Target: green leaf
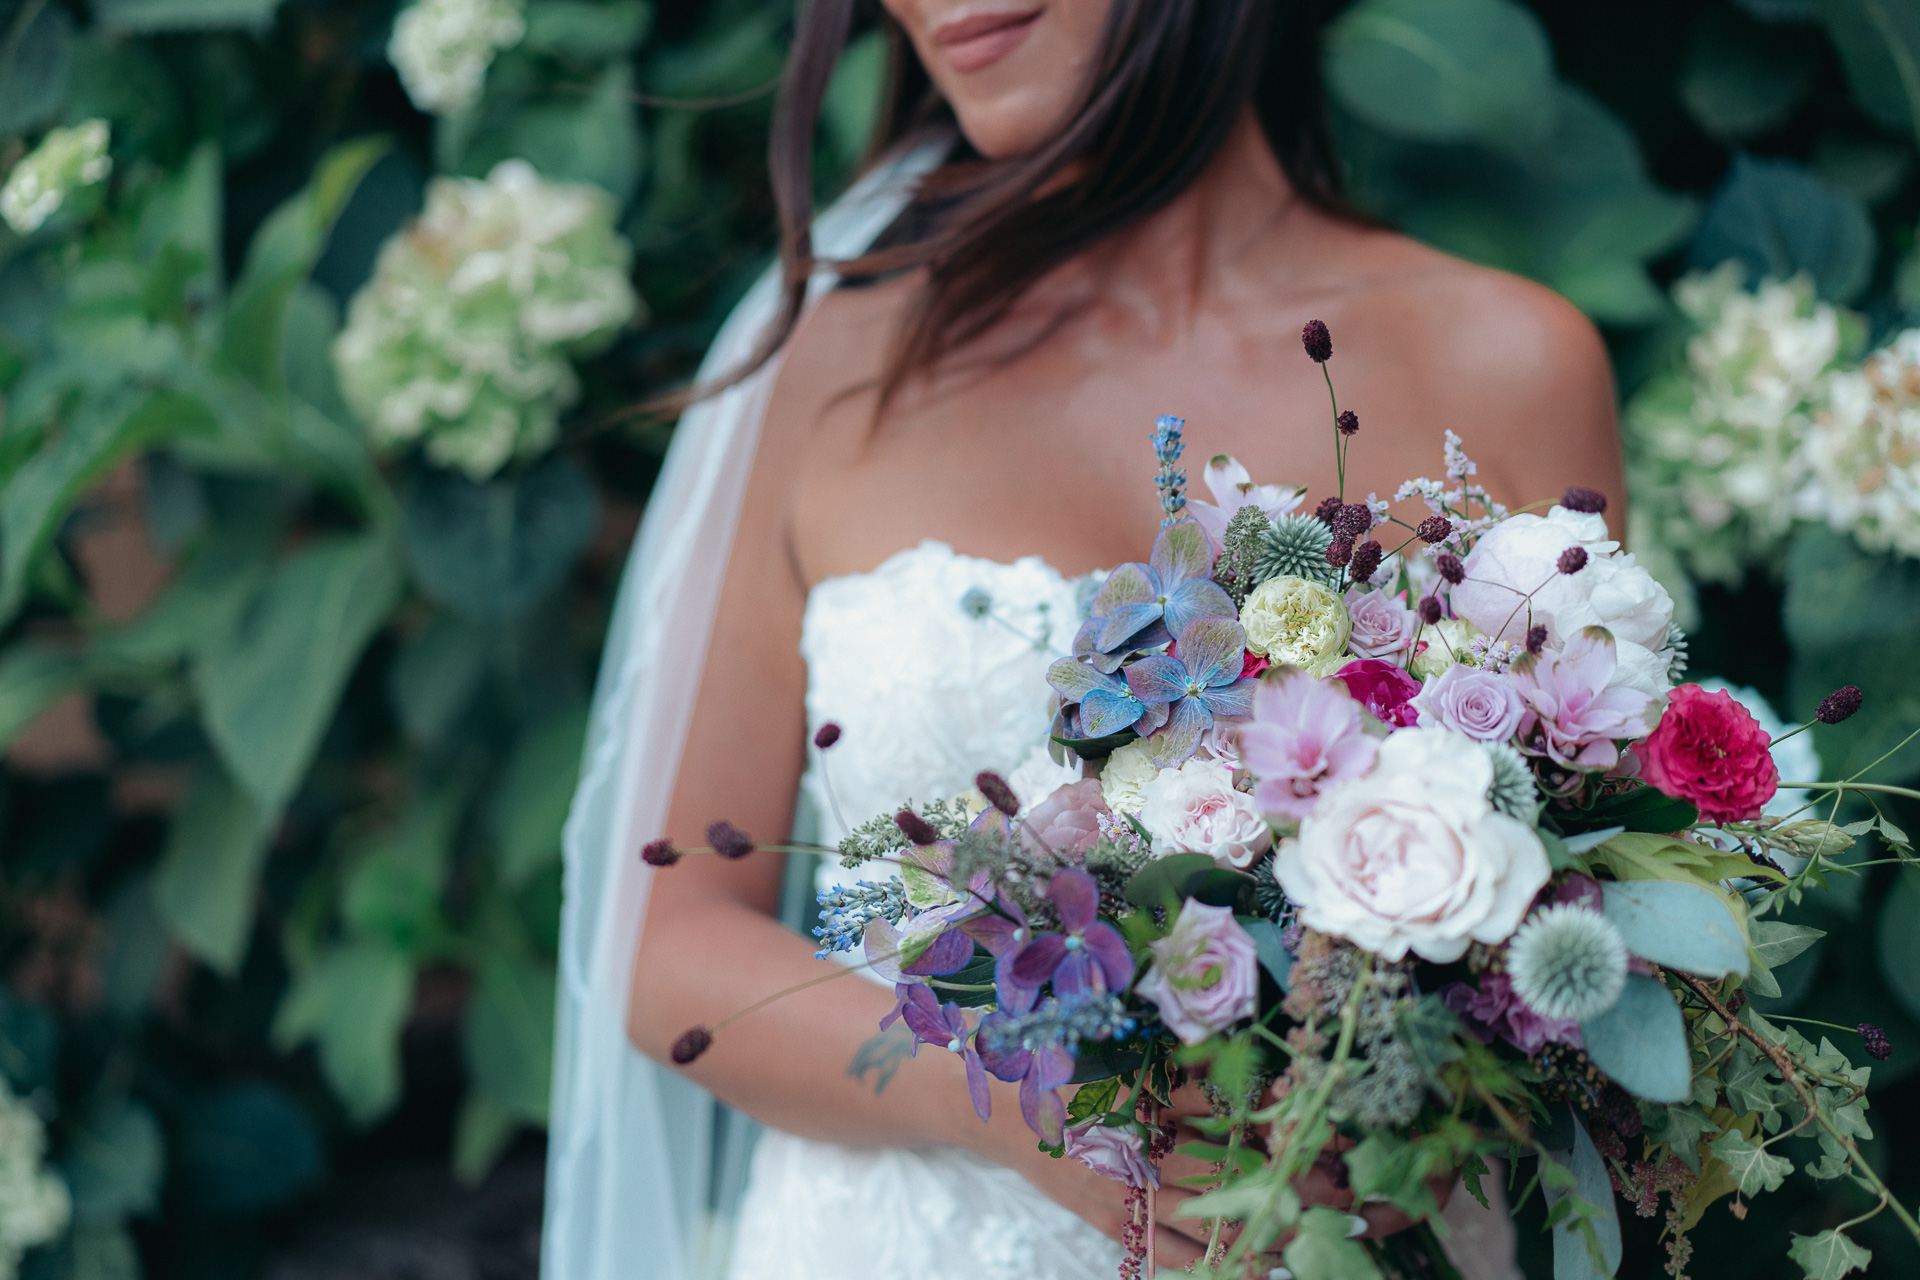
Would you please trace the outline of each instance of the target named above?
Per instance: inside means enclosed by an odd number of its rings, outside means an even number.
[[[106,30],[119,33],[142,34],[165,31],[183,31],[239,28],[262,31],[269,26],[281,0],[101,0],[95,11]]]
[[[1682,1103],[1691,1097],[1692,1076],[1690,1055],[1682,1015],[1672,995],[1660,981],[1646,975],[1630,973],[1619,1001],[1610,1010],[1580,1024],[1589,1057],[1598,1068],[1634,1095],[1656,1102]]]
[[[1161,907],[1177,911],[1180,900],[1185,896],[1188,884],[1204,877],[1218,867],[1213,859],[1206,854],[1182,853],[1151,861],[1131,878],[1125,890],[1126,901],[1142,907]]]
[[[1067,1127],[1073,1127],[1111,1111],[1118,1100],[1121,1083],[1118,1076],[1081,1085],[1069,1099],[1066,1118]]]
[[[399,826],[374,842],[354,865],[346,880],[340,903],[342,916],[353,935],[380,938],[415,960],[420,959],[441,928],[440,902],[458,810],[459,792],[449,789],[412,804]]]
[[[1555,822],[1568,832],[1596,830],[1618,826],[1629,832],[1659,834],[1684,830],[1698,820],[1698,810],[1686,800],[1667,796],[1650,786],[1639,786],[1630,790],[1599,798],[1590,808],[1554,815]]]
[[[69,1262],[65,1280],[142,1280],[143,1272],[138,1249],[132,1236],[124,1226],[117,1223],[110,1226],[98,1227],[75,1226],[67,1243]]]
[[[272,1028],[272,1041],[286,1051],[308,1041],[316,1041],[323,1073],[354,1121],[365,1125],[385,1113],[400,1098],[399,1038],[411,1000],[415,972],[407,957],[389,943],[375,939],[359,939],[331,949],[295,979],[280,1004]]]
[[[566,457],[554,454],[517,477],[504,477],[482,484],[450,471],[423,470],[405,488],[402,495],[408,561],[425,592],[468,618],[494,622],[532,605],[558,584],[588,540],[598,520],[598,503],[592,484],[580,467]]]
[[[521,1123],[514,1115],[479,1092],[470,1090],[459,1111],[454,1142],[453,1166],[457,1178],[468,1186],[479,1184],[504,1152]]]
[[[632,50],[643,41],[652,19],[651,8],[638,0],[621,3],[589,3],[584,0],[540,0],[526,9],[526,29],[520,48],[566,58],[597,61],[616,57]]]
[[[1346,109],[1389,134],[1427,141],[1480,141],[1498,145],[1540,143],[1554,124],[1552,49],[1537,20],[1522,7],[1499,0],[1364,0],[1335,21],[1325,38],[1325,73],[1332,92]]]
[[[625,60],[608,64],[585,94],[559,96],[517,109],[498,137],[482,137],[460,165],[464,171],[487,171],[498,161],[515,156],[527,159],[546,179],[595,184],[623,203],[633,194],[646,156],[646,140],[634,115],[632,73]]]
[[[57,700],[83,683],[85,672],[85,662],[73,653],[27,639],[0,656],[0,751],[4,751],[24,729]]]
[[[1909,1016],[1920,1018],[1920,872],[1904,868],[1896,878],[1879,918],[1877,937],[1880,975]]]
[[[523,737],[516,745],[494,798],[493,819],[503,883],[515,888],[560,856],[562,831],[576,787],[587,722],[585,706],[552,717]]]
[[[189,1099],[177,1123],[174,1160],[168,1183],[169,1198],[177,1194],[184,1209],[204,1215],[251,1215],[285,1204],[314,1187],[325,1177],[324,1146],[314,1123],[280,1088],[257,1080],[247,1080],[199,1093]]]
[[[1674,880],[1637,880],[1603,883],[1604,913],[1634,954],[1659,965],[1714,979],[1735,973],[1745,978],[1749,970],[1746,937],[1726,901],[1716,892],[1698,884]]]
[[[1366,1250],[1358,1241],[1348,1238],[1349,1215],[1323,1207],[1312,1207],[1302,1213],[1298,1232],[1282,1251],[1285,1264],[1297,1280],[1379,1280],[1381,1273]]]
[[[1812,277],[1821,297],[1842,303],[1853,299],[1867,285],[1876,252],[1876,240],[1869,214],[1857,199],[1825,182],[1813,171],[1796,163],[1736,155],[1730,175],[1716,192],[1690,249],[1690,262],[1697,268],[1711,268],[1731,258],[1742,262],[1752,276],[1786,279],[1803,272]]]
[[[1855,98],[1866,111],[1884,125],[1920,139],[1920,11],[1908,0],[1820,0],[1819,10],[1840,57]]]
[[[877,28],[849,42],[836,65],[822,105],[821,119],[843,165],[850,172],[865,157],[877,126],[887,78],[887,38],[883,31]]]
[[[1838,1280],[1856,1270],[1864,1272],[1872,1260],[1872,1253],[1856,1244],[1839,1229],[1829,1229],[1810,1237],[1793,1235],[1787,1255],[1802,1267],[1808,1280]]]
[[[1253,941],[1261,965],[1282,991],[1288,990],[1288,979],[1293,959],[1285,948],[1280,927],[1273,920],[1261,919],[1240,919],[1242,927]]]
[[[1713,1156],[1726,1164],[1733,1176],[1739,1195],[1751,1197],[1762,1191],[1777,1191],[1794,1168],[1791,1160],[1771,1154],[1763,1147],[1749,1140],[1737,1130],[1731,1130],[1714,1139],[1711,1146]]]
[[[232,632],[212,640],[199,654],[192,673],[203,703],[205,726],[229,767],[267,812],[278,812],[301,781],[359,656],[400,596],[401,580],[388,541],[377,534],[319,539],[277,568]]]
[[[50,0],[0,0],[0,137],[25,132],[57,115],[64,97],[72,58],[72,22],[66,7]]]
[[[385,140],[369,136],[336,146],[320,159],[307,186],[268,215],[249,246],[245,264],[230,298],[220,351],[223,364],[265,390],[276,393],[285,389],[286,308],[324,249],[333,224],[361,178],[387,148]]]
[[[1587,856],[1592,863],[1611,872],[1620,880],[1671,880],[1710,886],[1730,878],[1784,880],[1778,871],[1758,865],[1742,854],[1725,852],[1696,842],[1648,833],[1629,832],[1611,838]]]
[[[1772,920],[1758,920],[1750,923],[1753,952],[1770,968],[1777,968],[1795,959],[1826,935],[1825,931],[1807,926]]]
[[[251,931],[256,877],[272,831],[272,815],[216,761],[204,762],[184,805],[173,819],[154,880],[155,901],[171,932],[196,956],[223,974],[236,972]]]
[[[165,1164],[161,1127],[149,1109],[139,1102],[122,1100],[90,1114],[69,1136],[60,1164],[72,1197],[73,1222],[80,1227],[118,1226],[126,1217],[148,1215],[157,1208]]]
[[[1811,50],[1805,38],[1764,28],[1720,11],[1709,10],[1702,14],[1691,37],[1679,80],[1680,96],[1693,116],[1707,132],[1725,140],[1761,134],[1783,122],[1806,93],[1812,81]]]
[[[550,1096],[556,984],[554,969],[501,953],[484,959],[463,1030],[467,1068],[479,1092],[513,1116],[530,1123],[545,1125]]]
[[[442,743],[472,699],[488,666],[487,632],[457,615],[443,612],[404,642],[390,671],[390,695],[402,726],[409,738],[425,746]]]

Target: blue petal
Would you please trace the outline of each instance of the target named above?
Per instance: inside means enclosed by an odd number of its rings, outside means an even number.
[[[1082,731],[1088,738],[1100,738],[1130,727],[1139,721],[1147,706],[1127,692],[1098,689],[1087,694],[1081,703],[1081,717]]]
[[[1163,527],[1156,539],[1150,559],[1152,569],[1157,573],[1162,590],[1169,594],[1182,583],[1194,579],[1207,577],[1211,572],[1213,562],[1210,542],[1201,526],[1189,517]]]
[[[1074,658],[1064,658],[1056,661],[1049,667],[1047,677],[1049,685],[1064,698],[1070,701],[1077,701],[1096,691],[1121,692],[1124,687],[1119,679],[1111,675],[1103,673]]]
[[[1167,628],[1175,635],[1182,635],[1193,622],[1201,618],[1235,618],[1237,614],[1230,597],[1212,579],[1194,579],[1182,584],[1169,595],[1164,609]]]
[[[1179,654],[1194,682],[1209,686],[1223,685],[1239,678],[1244,663],[1245,633],[1239,622],[1226,618],[1204,617],[1194,621],[1179,634]]]
[[[1098,647],[1105,652],[1121,648],[1125,643],[1162,617],[1162,606],[1156,601],[1119,606],[1105,621],[1097,638]]]
[[[1090,610],[1091,616],[1102,617],[1109,616],[1121,606],[1157,600],[1161,593],[1159,577],[1150,566],[1136,562],[1129,562],[1119,566],[1109,574],[1094,597]]]
[[[1175,768],[1195,752],[1200,738],[1212,724],[1212,714],[1197,698],[1184,698],[1173,705],[1166,728],[1145,740],[1150,762],[1161,768]]]
[[[1200,699],[1215,715],[1245,717],[1252,716],[1252,697],[1259,680],[1253,678],[1243,678],[1226,685],[1209,689],[1202,694]]]
[[[1164,655],[1155,655],[1140,660],[1127,667],[1124,674],[1128,690],[1142,702],[1170,702],[1186,696],[1189,682],[1188,669],[1182,660]]]

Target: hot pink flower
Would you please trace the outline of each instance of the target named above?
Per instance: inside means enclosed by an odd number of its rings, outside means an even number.
[[[1419,716],[1411,701],[1421,690],[1420,682],[1401,667],[1381,659],[1367,658],[1349,663],[1334,674],[1333,679],[1343,682],[1352,696],[1380,721],[1393,727],[1408,727],[1418,722]]]
[[[1278,681],[1264,681],[1254,690],[1252,722],[1240,728],[1242,762],[1258,781],[1253,796],[1264,812],[1303,818],[1313,809],[1319,789],[1331,782],[1365,773],[1377,755],[1377,742],[1363,731],[1360,707],[1342,686],[1298,671]]]
[[[1405,604],[1403,595],[1389,595],[1383,591],[1349,587],[1344,596],[1352,623],[1348,646],[1351,652],[1364,658],[1385,659],[1404,652],[1410,647],[1418,627],[1416,616]]]
[[[1098,778],[1077,781],[1057,788],[1031,810],[1019,827],[1021,838],[1055,854],[1077,861],[1099,838],[1098,817],[1110,812],[1103,798]]]
[[[1706,818],[1716,821],[1744,821],[1757,818],[1778,789],[1779,774],[1769,752],[1770,736],[1747,710],[1725,690],[1709,692],[1694,683],[1675,688],[1656,730],[1637,748],[1645,780],[1665,794],[1692,802]]]
[[[1570,639],[1561,651],[1521,657],[1511,668],[1511,679],[1528,709],[1520,728],[1524,751],[1547,757],[1568,768],[1603,772],[1619,762],[1618,741],[1638,738],[1648,730],[1658,699],[1628,686],[1608,687],[1615,668],[1615,644],[1605,628],[1589,627]]]
[[[1423,724],[1440,724],[1481,742],[1504,742],[1516,734],[1527,709],[1512,681],[1504,675],[1456,664],[1425,685],[1412,702]]]

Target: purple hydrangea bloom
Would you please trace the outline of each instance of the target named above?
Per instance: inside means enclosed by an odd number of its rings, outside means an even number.
[[[1202,737],[1213,725],[1215,716],[1247,717],[1252,714],[1255,679],[1242,678],[1246,634],[1240,623],[1228,617],[1205,617],[1193,620],[1180,632],[1175,654],[1159,654],[1139,660],[1124,670],[1128,692],[1144,705],[1167,707],[1166,724],[1149,735],[1149,758],[1161,768],[1174,767],[1192,755]]]
[[[1074,656],[1103,673],[1115,672],[1132,652],[1164,645],[1196,618],[1237,616],[1230,597],[1211,579],[1213,556],[1210,542],[1201,524],[1185,516],[1164,527],[1157,536],[1148,563],[1126,562],[1111,572],[1093,599],[1090,617],[1074,638]]]
[[[984,1068],[994,1076],[1006,1082],[1018,1083],[1022,1114],[1030,1128],[1051,1144],[1064,1140],[1065,1103],[1057,1091],[1071,1080],[1075,1067],[1075,1057],[1062,1045],[1048,1045],[1035,1050],[1013,1042],[997,1048],[991,1033],[996,1026],[1012,1021],[1014,1016],[1003,1011],[991,1014],[982,1020],[976,1039]]]
[[[1065,997],[1088,992],[1123,991],[1132,981],[1134,962],[1119,932],[1097,918],[1100,888],[1091,876],[1080,868],[1067,867],[1055,872],[1044,894],[1060,917],[1063,932],[1043,934],[1020,946],[1011,959],[997,967],[1001,1009],[1020,1013],[1032,1008],[1040,989],[1050,981],[1057,996]]]
[[[914,1053],[921,1043],[937,1044],[961,1055],[964,1060],[970,1096],[977,1114],[984,1121],[990,1117],[991,1104],[985,1066],[975,1043],[970,1038],[965,1016],[957,1004],[950,1002],[942,1005],[926,985],[913,985],[900,988],[901,996],[896,1012],[915,1036]],[[883,1024],[883,1029],[893,1020],[891,1015]]]

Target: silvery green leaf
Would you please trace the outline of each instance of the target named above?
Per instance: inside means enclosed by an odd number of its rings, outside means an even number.
[[[1543,1157],[1563,1164],[1574,1175],[1572,1188],[1554,1184],[1565,1180],[1542,1178],[1542,1192],[1550,1209],[1571,1194],[1584,1202],[1585,1213],[1580,1205],[1552,1227],[1555,1280],[1597,1280],[1617,1274],[1623,1251],[1618,1218],[1608,1168],[1582,1123],[1573,1116],[1573,1144],[1567,1155]],[[1573,1221],[1581,1218],[1591,1228],[1605,1269],[1596,1261],[1585,1232]]]
[[[1676,880],[1636,880],[1603,884],[1605,916],[1619,931],[1630,952],[1654,963],[1709,978],[1749,974],[1748,948],[1738,922],[1722,898],[1702,885]]]
[[[1621,834],[1627,829],[1623,826],[1616,825],[1578,834],[1565,838],[1563,843],[1568,852],[1574,854],[1583,854],[1591,851],[1615,836]]]
[[[1684,1102],[1692,1096],[1692,1071],[1684,1024],[1677,1004],[1662,983],[1645,975],[1630,973],[1619,1001],[1610,1010],[1580,1024],[1588,1055],[1600,1070],[1636,1096],[1657,1102]]]

